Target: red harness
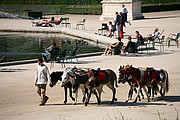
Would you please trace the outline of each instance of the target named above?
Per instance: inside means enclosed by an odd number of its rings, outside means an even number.
[[[153,71],[155,70],[146,72],[145,76],[144,76],[146,80],[151,80],[149,81],[154,80],[158,79],[158,75],[157,71]]]
[[[105,80],[106,78],[106,73],[102,71],[99,71],[98,74],[98,78],[95,79],[99,80]],[[94,76],[93,75],[93,73],[90,69],[89,76],[90,77]]]

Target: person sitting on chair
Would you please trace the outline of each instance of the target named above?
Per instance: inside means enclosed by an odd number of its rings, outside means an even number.
[[[131,36],[128,36],[128,42],[126,46],[124,48],[123,54],[124,53],[126,52],[133,53],[137,52],[137,48],[135,42],[132,42],[131,38],[132,40]]]
[[[59,25],[61,23],[62,19],[62,18],[61,16],[59,20],[54,20],[55,25]]]
[[[158,28],[155,28],[153,32],[153,34],[150,34],[146,37],[143,38],[146,40],[148,40],[153,41],[160,33]]]
[[[111,55],[113,51],[115,52],[114,55],[116,55],[120,53],[121,53],[120,47],[121,48],[123,46],[123,42],[121,42],[121,38],[119,37],[117,42],[116,42],[112,44],[107,46],[105,50],[103,55],[109,55],[111,52]],[[118,50],[117,52],[114,51]]]
[[[137,40],[136,44],[137,46],[145,44],[144,43],[144,39],[140,33],[138,32],[140,31],[135,31],[136,35],[136,40]]]
[[[42,54],[43,57],[45,62],[48,62],[53,56],[52,57],[53,52],[56,47],[56,43],[55,42],[50,44],[52,45],[47,48],[45,48],[45,53]]]
[[[111,21],[109,21],[109,26],[108,27],[109,33],[108,37],[112,37],[113,33],[113,25]]]
[[[55,20],[54,16],[53,18],[52,16],[50,20],[44,20],[36,24],[37,27],[54,27],[54,23],[55,25],[59,25],[61,22],[62,19],[61,16],[59,20]]]

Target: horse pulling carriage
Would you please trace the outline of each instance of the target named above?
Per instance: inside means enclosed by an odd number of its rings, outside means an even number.
[[[118,79],[114,71],[109,69],[103,70],[98,69],[96,70],[88,68],[84,69],[73,67],[64,69],[64,71],[58,72],[52,72],[51,75],[51,82],[50,87],[53,87],[57,82],[59,79],[61,82],[61,86],[64,87],[65,94],[65,98],[64,102],[66,105],[67,101],[67,89],[69,89],[69,93],[72,100],[74,101],[73,104],[77,104],[78,90],[78,89],[82,89],[83,97],[82,101],[86,107],[90,100],[92,92],[93,93],[94,93],[96,97],[98,106],[101,102],[101,95],[103,86],[106,85],[112,92],[112,98],[110,103],[113,104],[118,99],[115,97],[116,93],[116,87],[118,87],[117,82],[119,83],[123,83],[128,82],[130,86],[130,88],[128,98],[126,101],[127,103],[132,97],[133,91],[137,92],[134,102],[137,102],[137,99],[141,100],[140,95],[139,97],[140,92],[143,99],[144,97],[141,88],[143,88],[147,96],[148,102],[150,101],[150,97],[152,94],[152,98],[154,98],[154,94],[156,93],[160,85],[160,96],[161,94],[162,98],[169,89],[169,84],[168,75],[167,71],[163,69],[157,70],[153,68],[149,68],[145,70],[143,69],[133,67],[129,65],[125,65],[127,66],[120,66],[119,71],[119,77]],[[137,86],[138,90],[135,90]],[[146,88],[148,88],[148,93],[146,89]]]

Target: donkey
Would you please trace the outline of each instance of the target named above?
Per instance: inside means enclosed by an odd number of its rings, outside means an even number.
[[[86,107],[89,102],[91,95],[91,94],[95,87],[97,89],[99,96],[99,98],[97,102],[98,102],[98,106],[101,102],[101,95],[103,86],[105,85],[110,88],[113,94],[111,102],[112,105],[115,102],[113,101],[117,101],[117,98],[115,98],[116,90],[115,86],[118,87],[117,82],[117,77],[114,71],[109,69],[103,70],[93,70],[93,69],[89,71],[89,75],[90,77],[88,87],[89,85],[88,89],[89,87],[90,93],[89,92],[88,97],[85,103],[85,105]]]
[[[137,88],[137,84],[134,82],[133,77],[129,74],[122,74],[123,71],[122,71],[124,67],[125,66],[120,66],[119,70],[119,74],[118,83],[126,84],[125,83],[127,82],[130,88],[129,87],[128,97],[126,101],[124,102],[129,102],[127,101],[132,100],[133,91],[135,91],[135,93],[137,93],[137,89],[135,88]],[[140,92],[142,97],[143,100],[144,98],[144,94],[142,93],[142,89]],[[141,101],[141,97],[139,96],[138,95],[139,101]]]
[[[62,81],[61,75],[62,77],[63,73],[62,71],[55,71],[57,72],[53,72],[50,74],[51,80],[51,84],[50,82],[49,86],[52,87],[55,85],[57,85],[55,84],[59,81],[58,80]],[[64,104],[68,103],[67,102],[67,89],[69,89],[69,95],[74,102],[75,100],[75,98],[73,98],[72,93],[72,84],[69,82],[68,82],[64,85],[64,89],[65,97]]]
[[[89,82],[89,80],[88,82],[89,78],[88,74],[84,71],[80,69],[78,69],[75,67],[73,68],[66,68],[63,73],[62,77],[62,81],[61,86],[63,87],[67,82],[71,82],[71,83],[73,86],[73,92],[75,96],[75,100],[73,104],[75,105],[77,102],[78,93],[78,89],[79,87],[82,91],[83,95],[83,100],[81,101],[85,102],[86,98],[88,95],[88,91],[87,86]]]
[[[153,70],[149,75],[149,71],[138,69],[140,68],[136,68],[129,65],[126,65],[123,69],[123,74],[130,74],[133,78],[134,82],[138,85],[138,91],[135,99],[134,102],[137,102],[137,99],[141,90],[141,88],[143,88],[147,96],[148,102],[150,101],[150,98],[146,89],[146,85],[147,87],[150,86],[154,86],[158,84],[161,86],[161,90],[160,92],[163,97],[165,95],[165,91],[167,93],[169,89],[169,84],[168,77],[164,78],[164,77],[161,78],[160,76],[162,75],[158,72],[160,71]]]
[[[168,72],[166,70],[162,69],[156,69],[152,70],[145,70],[148,71],[150,75],[148,75],[153,77],[154,74],[158,74],[157,79],[158,79],[160,80],[159,85],[161,86],[160,90],[160,94],[162,98],[165,96],[165,92],[166,94],[169,90],[169,79]],[[152,96],[152,99],[154,99],[154,94],[158,94],[156,93],[159,89],[160,88],[156,85],[152,86],[154,85],[152,84],[157,84],[155,83],[156,81],[157,80],[152,80],[151,85],[148,90],[149,96]]]

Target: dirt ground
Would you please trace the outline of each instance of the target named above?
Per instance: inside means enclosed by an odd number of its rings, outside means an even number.
[[[131,56],[100,56],[83,58],[79,58],[79,62],[69,63],[66,64],[66,67],[71,67],[75,65],[78,67],[90,67],[95,69],[99,67],[103,69],[109,68],[113,70],[118,74],[118,69],[120,65],[126,65],[127,63],[131,64],[136,67],[152,66],[156,68],[163,68],[167,70],[169,74],[170,80],[170,90],[167,94],[164,100],[157,100],[158,95],[154,101],[149,102],[145,99],[137,103],[132,103],[132,101],[125,103],[126,98],[127,96],[128,86],[126,83],[125,85],[119,84],[116,96],[119,100],[112,105],[111,106],[110,102],[112,95],[111,90],[104,86],[104,92],[102,95],[102,104],[97,106],[95,96],[92,96],[90,103],[86,108],[81,102],[82,96],[81,91],[79,91],[78,104],[76,105],[72,105],[73,101],[68,98],[68,104],[66,105],[63,104],[64,96],[64,92],[59,83],[53,88],[47,87],[47,94],[50,98],[46,105],[42,107],[38,106],[40,99],[36,92],[36,88],[34,85],[34,79],[37,63],[31,64],[19,65],[4,67],[0,67],[0,85],[1,83],[0,92],[0,108],[0,119],[3,120],[42,120],[40,119],[49,120],[59,120],[63,119],[68,120],[85,119],[90,120],[95,119],[97,120],[122,119],[122,117],[126,119],[138,120],[140,119],[145,120],[159,119],[158,112],[161,117],[170,120],[175,120],[179,116],[180,106],[180,90],[179,83],[180,63],[177,61],[180,57],[180,52],[179,48],[172,47],[173,50],[167,50],[158,54],[147,55]],[[50,72],[55,71],[59,71],[63,70],[60,64],[55,64],[55,67],[50,69]],[[46,63],[48,67],[49,67],[49,63]]]
[[[158,99],[159,93],[154,101],[149,102],[145,99],[136,103],[128,102],[130,103],[125,103],[127,96],[128,88],[129,88],[127,84],[119,84],[116,95],[118,99],[115,103],[111,105],[110,102],[112,95],[111,91],[106,86],[103,88],[104,92],[102,95],[102,104],[97,106],[95,96],[92,96],[90,103],[86,108],[82,102],[81,103],[82,95],[81,91],[79,91],[78,104],[76,105],[72,105],[73,102],[69,97],[67,105],[63,104],[64,99],[64,95],[63,88],[62,89],[59,82],[55,87],[51,88],[47,85],[47,94],[50,98],[45,106],[38,106],[40,102],[40,99],[36,92],[36,88],[34,84],[37,63],[17,65],[11,66],[0,67],[0,120],[69,120],[85,120],[132,120],[160,120],[164,119],[173,120],[178,120],[180,115],[180,69],[180,49],[175,46],[171,46],[169,49],[166,45],[165,47],[165,51],[153,51],[148,54],[142,54],[123,56],[125,55],[117,56],[100,56],[80,58],[78,62],[75,61],[70,63],[66,63],[66,67],[72,67],[75,65],[78,67],[92,68],[96,69],[98,68],[105,69],[109,68],[115,71],[118,76],[118,70],[120,65],[132,64],[135,67],[144,67],[151,66],[157,68],[163,68],[167,70],[169,74],[170,89],[163,101]],[[173,12],[166,17],[167,12],[162,12],[164,13],[154,15],[153,13],[146,14],[149,19],[132,21],[132,26],[124,29],[131,34],[134,34],[134,30],[139,29],[143,32],[143,34],[147,33],[154,28],[155,24],[162,29],[160,30],[165,29],[166,36],[170,33],[176,33],[180,31],[179,26],[179,21],[180,17],[178,12]],[[2,19],[2,27],[12,27],[11,24],[14,21],[20,23],[16,20],[8,20],[9,24],[4,25],[7,21],[6,19]],[[50,72],[55,71],[62,71],[61,64],[56,63],[54,68],[49,69]],[[97,25],[91,23],[89,28],[86,32],[94,33],[96,29]],[[44,63],[49,67],[50,67],[50,63]],[[27,26],[19,25],[26,28]],[[22,19],[22,24],[24,21]],[[30,26],[32,25],[28,23]]]

